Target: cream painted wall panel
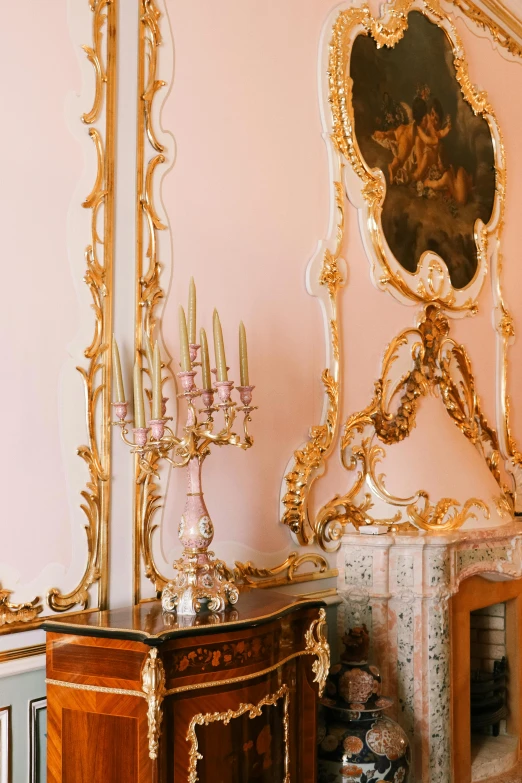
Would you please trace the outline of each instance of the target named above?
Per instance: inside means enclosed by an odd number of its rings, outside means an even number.
[[[67,356],[67,343],[78,330],[78,304],[67,260],[66,227],[68,208],[82,169],[82,151],[68,130],[64,106],[67,93],[78,89],[80,72],[67,27],[67,0],[42,3],[22,0],[2,6],[2,31],[0,35],[0,76],[4,118],[0,131],[0,169],[2,173],[3,193],[1,214],[3,266],[3,303],[0,309],[4,375],[0,393],[4,420],[2,429],[4,440],[2,478],[2,543],[0,580],[6,588],[13,588],[13,577],[30,583],[46,564],[57,563],[64,569],[71,563],[71,538],[64,458],[61,442],[61,378]]]

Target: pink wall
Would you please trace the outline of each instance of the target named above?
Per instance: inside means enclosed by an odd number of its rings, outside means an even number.
[[[162,116],[162,126],[175,135],[176,160],[163,185],[163,202],[171,222],[174,265],[163,328],[167,348],[177,356],[177,304],[185,301],[191,274],[198,285],[199,321],[210,333],[212,308],[220,309],[232,378],[238,380],[237,325],[243,318],[249,335],[251,379],[255,383],[254,448],[246,453],[229,448],[213,454],[205,469],[205,495],[217,528],[217,544],[229,542],[241,559],[252,550],[278,555],[290,547],[289,533],[278,524],[280,483],[293,450],[306,440],[308,427],[320,421],[323,397],[320,375],[325,363],[322,316],[318,302],[305,291],[305,269],[319,241],[327,236],[330,204],[328,159],[321,131],[317,83],[318,52],[322,26],[333,5],[331,0],[201,1],[197,4],[166,0],[174,40],[175,76]],[[67,482],[66,467],[77,459],[73,448],[64,448],[60,388],[73,361],[83,309],[90,316],[86,291],[80,304],[73,285],[66,243],[66,220],[75,189],[84,174],[82,151],[65,123],[64,102],[70,91],[80,92],[80,75],[67,24],[67,0],[44,3],[21,0],[4,8],[0,60],[6,118],[1,128],[0,165],[3,177],[3,302],[0,314],[4,339],[4,381],[1,392],[7,436],[3,470],[4,528],[0,558],[0,582],[12,587],[11,573],[28,583],[49,563],[71,564],[71,523],[80,501]],[[344,360],[341,419],[368,404],[386,343],[414,319],[415,312],[372,287],[354,208],[346,202],[345,256],[350,279],[340,297]],[[507,300],[520,330],[522,301],[518,255],[522,181],[519,130],[522,124],[522,64],[509,62],[457,20],[469,57],[471,77],[488,91],[504,134],[508,167],[504,284]],[[412,439],[395,450],[386,469],[397,490],[410,491],[431,480],[445,493],[463,458],[459,431],[451,425],[443,431],[431,403],[425,406]],[[454,335],[469,348],[488,420],[494,421],[494,338],[488,280],[478,317],[453,323]],[[176,546],[176,521],[183,505],[183,476],[177,472],[172,476],[163,531],[163,549],[168,553]],[[515,432],[522,443],[522,340],[511,349],[511,384]],[[335,451],[313,497],[316,505],[343,490],[349,482]],[[134,286],[120,250],[115,284],[132,303]],[[122,124],[118,142],[122,161],[133,172],[135,146]],[[81,393],[81,380],[73,371],[65,387],[66,402],[71,406],[71,383]],[[13,34],[22,13],[24,21],[23,47]],[[436,467],[451,456],[455,467],[440,475]],[[128,454],[119,448],[114,465],[128,464]],[[128,512],[124,534],[130,540],[133,526]],[[83,244],[73,264],[83,267]],[[89,12],[84,40],[91,40]]]
[[[187,4],[167,1],[174,40],[176,78],[162,115],[163,126],[175,135],[177,150],[175,165],[163,182],[164,204],[172,225],[174,275],[164,321],[164,337],[174,357],[177,353],[177,304],[185,299],[190,274],[197,280],[202,321],[209,329],[214,305],[221,311],[233,379],[237,376],[236,327],[242,317],[249,332],[252,374],[258,406],[253,426],[257,444],[247,455],[222,451],[208,462],[205,493],[217,526],[217,541],[235,541],[266,552],[285,546],[288,534],[277,525],[280,482],[292,452],[305,438],[308,425],[319,421],[322,398],[319,376],[325,361],[319,304],[304,291],[305,268],[318,240],[326,236],[329,204],[328,168],[319,119],[316,70],[321,27],[333,5],[329,2],[271,2]],[[341,297],[344,360],[342,417],[369,404],[385,345],[397,332],[414,322],[415,312],[372,287],[354,208],[348,204],[344,254],[349,266],[349,282]],[[471,77],[489,92],[504,133],[509,167],[509,184],[505,241],[505,291],[517,323],[522,305],[522,291],[516,253],[519,208],[522,204],[522,158],[517,153],[522,106],[515,98],[522,90],[522,66],[504,61],[486,40],[475,37],[458,21],[469,55]],[[409,473],[410,492],[424,485],[425,473],[431,476],[433,492],[447,493],[448,475],[437,480],[437,462],[444,453],[451,466],[448,477],[461,463],[461,434],[450,422],[442,440],[437,417],[422,416],[422,438],[395,451],[387,470],[398,480]],[[488,419],[494,422],[494,334],[491,326],[489,278],[482,294],[480,316],[453,324],[454,336],[466,343],[474,364],[478,388]],[[349,483],[334,453],[326,476],[317,486],[316,503],[322,503]],[[521,342],[511,352],[513,403],[520,403]],[[181,513],[180,477],[169,494],[169,515]],[[522,440],[522,412],[512,416]],[[164,530],[164,546],[172,547],[174,538]],[[438,443],[430,455],[430,440]]]
[[[218,540],[234,540],[265,552],[286,547],[290,537],[277,524],[280,481],[288,458],[306,436],[308,426],[320,420],[322,401],[319,378],[325,360],[319,306],[304,290],[305,266],[319,239],[327,233],[329,210],[329,183],[326,150],[321,137],[316,82],[318,39],[330,2],[273,2],[207,3],[197,6],[169,1],[167,5],[174,37],[175,79],[162,116],[163,126],[175,134],[177,153],[175,165],[163,182],[164,205],[172,223],[174,274],[164,324],[164,337],[172,353],[177,355],[177,304],[185,301],[189,277],[193,274],[198,287],[200,324],[211,330],[212,307],[220,309],[232,378],[238,381],[237,327],[242,318],[249,337],[251,382],[255,384],[254,448],[245,454],[227,448],[212,456],[205,469],[207,503],[216,523]],[[182,498],[171,495],[177,516]]]
[[[64,104],[67,93],[78,88],[79,73],[67,26],[66,0],[43,3],[21,0],[15,4],[3,4],[0,38],[0,66],[4,115],[0,131],[0,169],[2,173],[3,195],[0,222],[2,229],[2,306],[0,310],[0,329],[3,339],[3,382],[0,388],[0,407],[4,412],[3,436],[8,448],[1,473],[3,530],[0,560],[20,573],[21,582],[33,580],[47,562],[69,565],[71,541],[63,457],[60,444],[59,384],[63,364],[67,354],[67,344],[76,333],[78,303],[71,279],[66,246],[66,218],[74,188],[82,170],[82,153],[66,126]],[[23,17],[23,37],[16,33]],[[0,581],[11,587],[0,569]]]

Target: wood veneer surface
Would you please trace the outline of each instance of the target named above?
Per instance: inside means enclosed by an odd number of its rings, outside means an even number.
[[[62,783],[133,783],[138,780],[138,722],[136,718],[113,715],[107,715],[64,708],[62,712],[62,740],[64,749],[62,767]]]

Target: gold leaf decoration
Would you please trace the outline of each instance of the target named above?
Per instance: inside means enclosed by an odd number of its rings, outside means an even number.
[[[326,614],[324,609],[320,609],[318,619],[313,621],[305,636],[307,652],[317,657],[312,666],[315,677],[314,682],[318,683],[318,694],[320,698],[323,694],[330,667],[330,648],[324,633],[326,626]]]
[[[227,575],[238,585],[243,584],[253,587],[274,587],[279,585],[335,576],[337,572],[329,569],[328,563],[323,556],[315,553],[306,553],[301,555],[297,552],[291,552],[284,562],[272,568],[260,568],[250,561],[243,563],[236,561],[234,569]],[[299,573],[299,569],[306,564],[312,564],[315,570],[311,572],[307,570]]]
[[[481,452],[490,470],[500,487],[504,504],[512,505],[513,499],[510,490],[502,484],[499,466],[500,453],[498,436],[494,428],[490,426],[481,408],[469,357],[463,345],[456,343],[449,335],[450,328],[448,318],[439,306],[431,304],[426,306],[417,327],[405,329],[394,338],[385,351],[380,377],[375,385],[373,398],[366,408],[349,416],[344,426],[340,443],[342,462],[347,471],[357,472],[352,487],[343,495],[336,495],[321,508],[314,523],[317,540],[326,551],[335,551],[347,525],[351,524],[358,530],[361,526],[377,524],[393,529],[413,528],[439,531],[457,528],[480,511],[488,518],[489,512],[483,501],[473,498],[460,505],[456,499],[444,498],[432,505],[427,493],[421,490],[410,498],[395,497],[386,490],[383,476],[377,474],[377,467],[385,452],[373,439],[390,446],[408,437],[415,425],[417,411],[422,397],[431,394],[438,394],[455,425]],[[374,518],[369,512],[373,505],[372,494],[367,492],[360,500],[365,484],[384,502],[404,509],[405,515],[399,510],[392,518]],[[410,357],[411,368],[392,381],[391,371],[402,353]],[[360,444],[355,443],[356,435],[363,437]]]
[[[497,2],[493,0],[483,0],[485,6],[497,16],[503,20],[503,24],[499,24],[493,17],[488,14],[472,0],[452,0],[453,5],[480,28],[488,32],[496,43],[508,51],[507,52],[515,57],[522,58],[522,45],[514,39],[510,31],[514,27],[519,37],[522,37],[522,28],[519,21]]]
[[[162,661],[158,656],[158,649],[153,647],[149,653],[142,670],[142,689],[147,701],[148,737],[149,758],[154,761],[158,758],[158,753],[161,730],[162,716],[162,704],[166,693],[165,684],[165,673]]]
[[[97,121],[105,101],[104,139],[100,128],[89,127],[89,135],[95,145],[97,161],[96,177],[92,190],[81,205],[91,211],[91,240],[86,249],[86,272],[84,280],[90,291],[95,319],[92,342],[83,352],[89,363],[87,368],[77,367],[84,381],[88,443],[78,448],[78,455],[86,462],[90,477],[85,489],[81,493],[83,500],[81,507],[86,516],[87,562],[83,575],[75,588],[66,594],[56,587],[48,590],[47,601],[50,608],[58,612],[68,611],[78,605],[86,609],[89,602],[89,587],[99,581],[98,606],[105,608],[107,601],[107,535],[110,495],[110,451],[111,437],[110,414],[111,376],[111,352],[109,348],[112,332],[114,177],[116,40],[117,6],[116,0],[90,0],[90,7],[93,13],[93,47],[83,47],[95,71],[95,94],[92,109],[81,117],[84,123],[91,124]],[[102,29],[106,29],[105,55],[102,51]],[[97,421],[97,414],[101,416],[101,424]],[[102,233],[98,227],[102,221]]]
[[[154,200],[154,184],[158,170],[166,161],[165,148],[158,140],[153,124],[153,104],[158,93],[167,83],[157,78],[158,64],[158,50],[162,43],[161,24],[162,15],[154,0],[140,0],[140,27],[138,57],[139,61],[138,92],[137,213],[137,247],[136,286],[137,294],[135,318],[136,328],[136,355],[141,358],[144,354],[145,336],[152,342],[156,323],[156,307],[166,297],[161,282],[161,265],[159,256],[157,232],[166,230],[166,226],[159,217]],[[151,454],[147,456],[148,464],[146,476],[136,462],[135,524],[137,547],[135,552],[134,601],[140,601],[140,565],[143,560],[145,575],[152,583],[156,592],[160,592],[169,580],[159,572],[153,553],[153,536],[158,527],[154,522],[155,514],[162,506],[163,498],[157,479],[160,461],[157,456]],[[147,161],[146,148],[147,142],[155,153]]]
[[[42,612],[43,608],[38,597],[29,602],[21,603],[13,603],[9,601],[10,594],[12,596],[12,591],[0,587],[0,627],[21,623],[21,624],[31,622]]]
[[[308,516],[308,498],[314,475],[324,461],[325,455],[331,447],[337,422],[338,410],[339,385],[327,369],[323,371],[322,380],[328,402],[327,414],[325,423],[311,428],[308,441],[302,448],[294,452],[294,466],[285,476],[287,490],[282,500],[285,510],[282,520],[296,536],[300,543],[311,543],[314,537],[311,526]]]
[[[333,440],[338,427],[340,360],[340,343],[337,304],[339,291],[344,282],[339,266],[344,238],[345,224],[344,194],[342,181],[343,165],[340,165],[340,181],[334,181],[333,187],[337,216],[335,246],[333,251],[328,248],[324,251],[319,278],[319,284],[327,289],[331,316],[329,320],[329,343],[332,351],[333,363],[322,372],[322,382],[326,400],[324,419],[321,424],[310,428],[308,442],[302,447],[294,452],[291,466],[284,478],[285,490],[281,501],[284,510],[281,521],[288,526],[300,544],[309,544],[313,542],[315,534],[309,518],[308,501],[311,488],[333,446]]]

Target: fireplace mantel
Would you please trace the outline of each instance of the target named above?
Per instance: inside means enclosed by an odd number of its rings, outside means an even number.
[[[451,643],[450,598],[457,593],[462,581],[479,574],[493,581],[522,578],[522,523],[511,522],[491,530],[465,530],[439,534],[403,533],[376,535],[349,533],[343,536],[339,556],[339,592],[342,602],[339,608],[339,631],[341,635],[347,627],[365,622],[370,632],[373,660],[381,670],[385,690],[396,699],[396,718],[410,737],[414,757],[412,783],[453,783],[451,721]]]

